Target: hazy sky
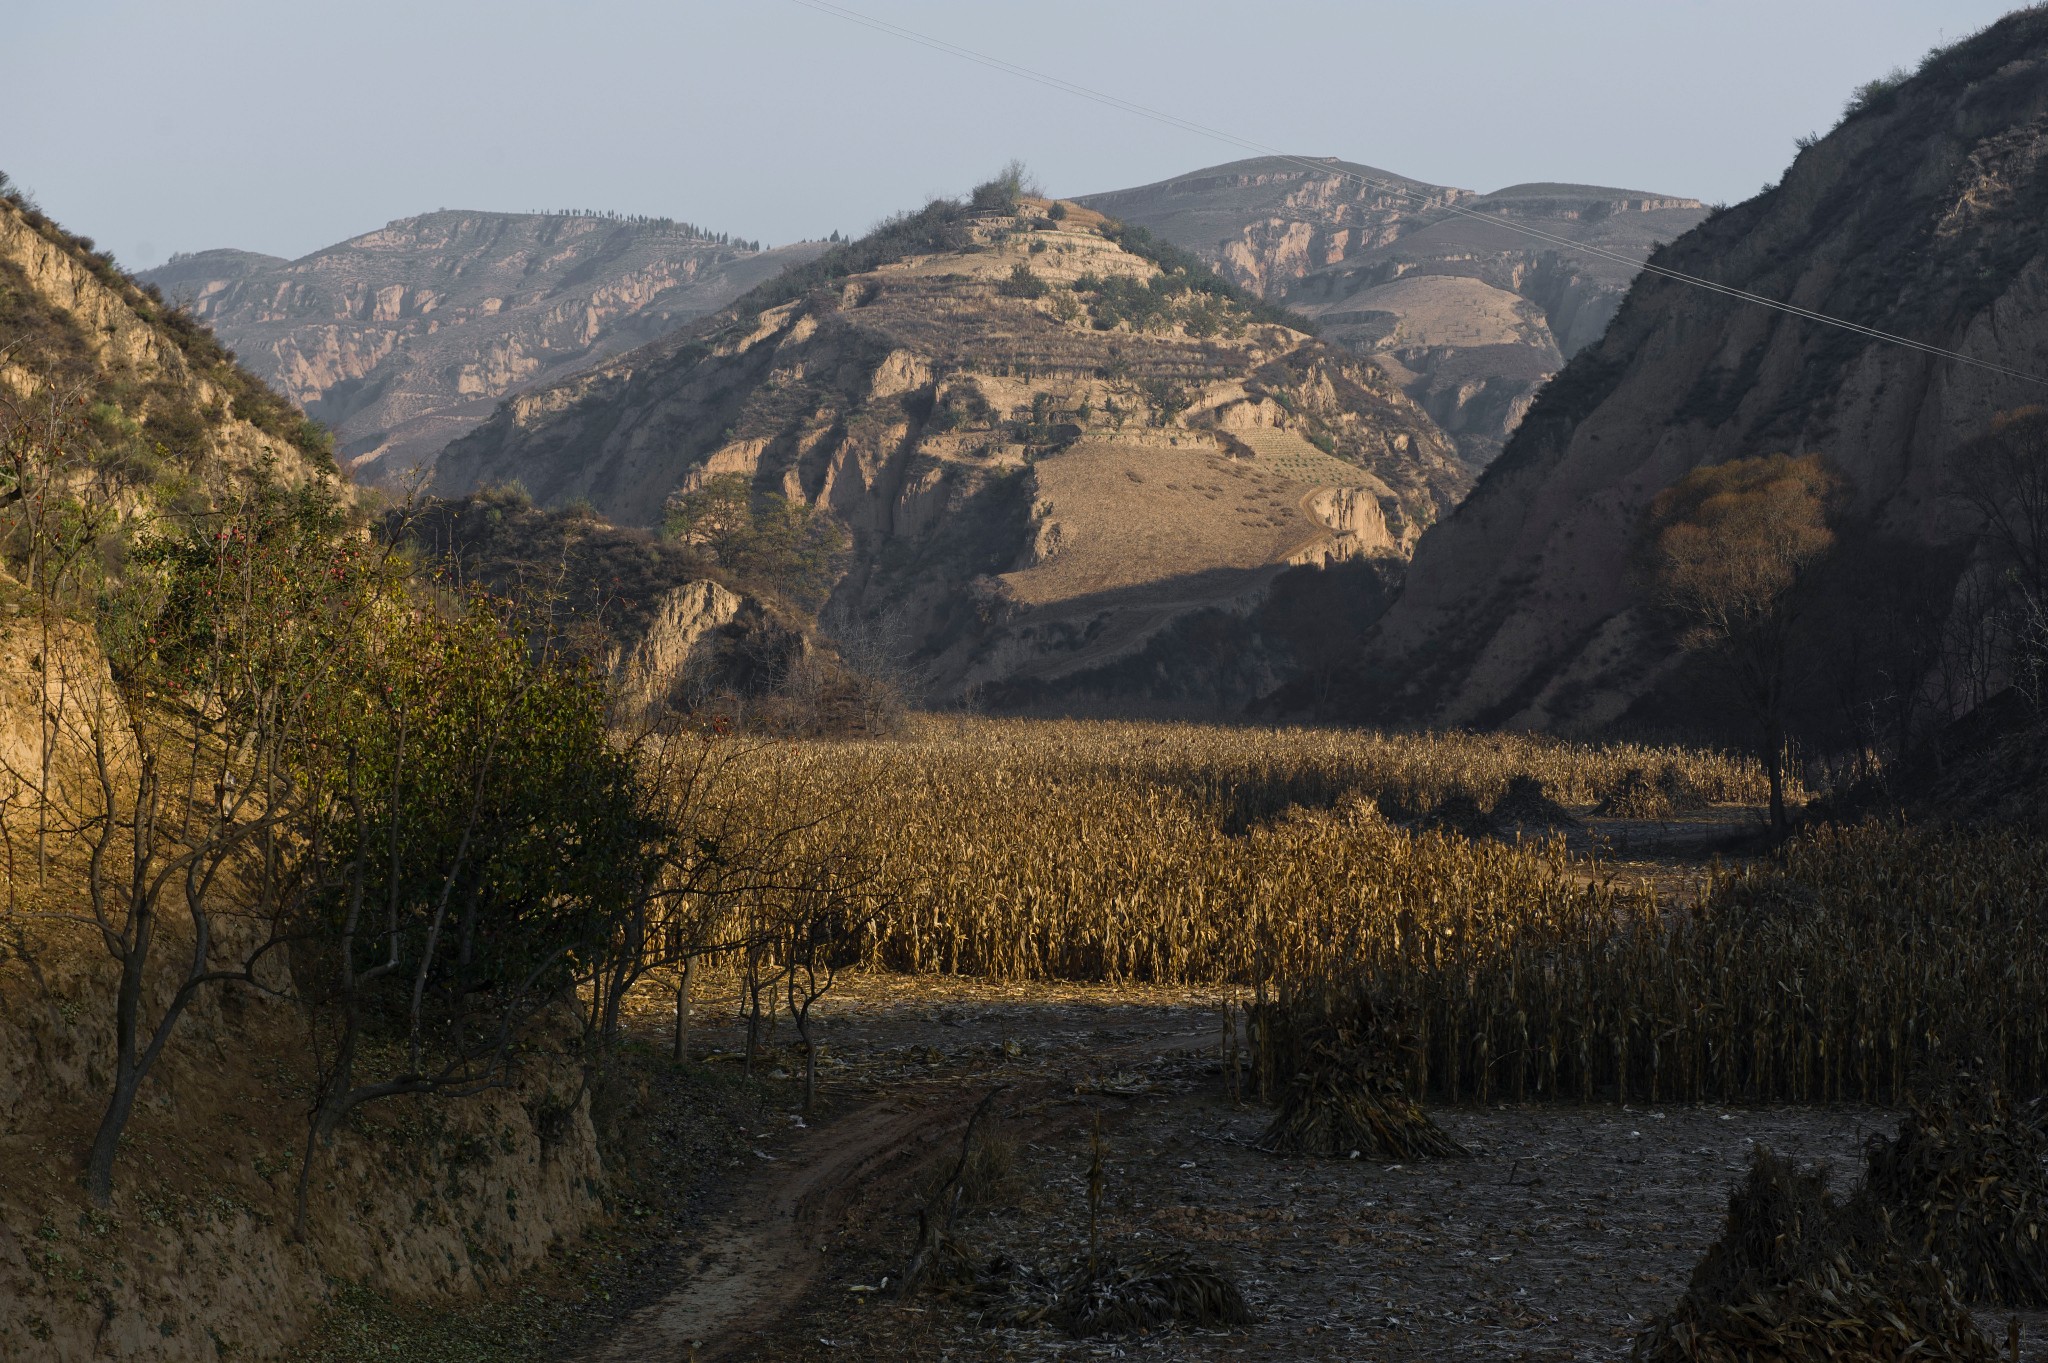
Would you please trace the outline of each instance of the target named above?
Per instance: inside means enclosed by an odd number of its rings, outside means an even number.
[[[1075,194],[1140,184],[1247,154],[858,27],[787,0],[328,0],[0,0],[7,96],[0,117],[0,165],[62,221],[140,269],[181,251],[228,245],[292,256],[434,207],[603,208],[668,215],[771,242],[863,229],[884,214],[962,189],[1018,156],[1053,193]],[[1427,180],[1485,190],[1525,180],[1579,181],[1738,201],[1781,173],[1798,135],[1831,126],[1852,87],[1989,23],[2012,6],[1992,0],[1262,0],[847,0],[850,8],[1300,154],[1340,156]]]

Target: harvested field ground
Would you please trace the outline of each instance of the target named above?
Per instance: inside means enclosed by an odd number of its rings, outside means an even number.
[[[1217,999],[1200,991],[980,985],[972,981],[861,976],[827,1002],[827,1112],[763,1143],[725,1218],[702,1227],[668,1287],[666,1328],[648,1333],[662,1306],[649,1307],[621,1339],[561,1356],[613,1360],[706,1358],[952,1360],[1104,1357],[1391,1360],[1624,1358],[1640,1322],[1669,1306],[1710,1240],[1753,1142],[1832,1166],[1851,1183],[1863,1139],[1893,1120],[1879,1109],[1515,1106],[1437,1108],[1434,1115],[1474,1158],[1416,1165],[1275,1158],[1248,1148],[1266,1121],[1263,1108],[1231,1103],[1220,1061]],[[970,1253],[1048,1262],[1084,1250],[1090,1129],[1099,1115],[1107,1154],[1103,1245],[1126,1255],[1175,1245],[1212,1261],[1242,1288],[1262,1319],[1251,1327],[1079,1342],[1052,1331],[986,1331],[962,1291],[926,1290],[907,1303],[870,1289],[900,1275],[916,1235],[916,1209],[954,1161],[967,1112],[998,1083],[996,1130],[1015,1164],[985,1203],[962,1217],[957,1236]],[[733,1015],[715,993],[700,1008],[699,1037],[716,1066],[732,1063],[738,1028],[703,1026],[704,1014]],[[2048,1318],[2026,1318],[2024,1358],[2048,1357]],[[1986,1330],[2003,1340],[2005,1319],[1986,1317]],[[644,1025],[660,1025],[656,999]]]
[[[1048,562],[1006,577],[1021,600],[1038,605],[1178,579],[1216,568],[1255,569],[1279,564],[1330,533],[1302,508],[1315,486],[1264,467],[1260,462],[1228,458],[1215,446],[1186,435],[1181,448],[1088,441],[1037,465],[1038,494],[1062,529],[1060,549]]]
[[[1233,433],[1235,440],[1255,451],[1256,467],[1305,486],[1362,487],[1379,496],[1393,495],[1383,482],[1369,471],[1325,453],[1294,431],[1269,428],[1256,428]]]

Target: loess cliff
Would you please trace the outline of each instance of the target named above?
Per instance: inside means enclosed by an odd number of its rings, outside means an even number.
[[[245,369],[206,332],[121,271],[87,239],[73,236],[18,196],[0,193],[0,396],[24,413],[58,399],[58,410],[81,412],[94,440],[121,455],[127,476],[144,483],[160,468],[244,468],[266,463],[285,476],[326,476],[333,468],[326,435]]]
[[[743,474],[756,489],[830,511],[852,534],[851,559],[822,614],[829,633],[900,661],[929,699],[1054,695],[1140,654],[1193,614],[1247,615],[1288,567],[1363,559],[1397,561],[1468,486],[1463,466],[1426,416],[1371,366],[1286,325],[1194,265],[1144,244],[1089,210],[1025,198],[1011,209],[977,212],[942,201],[757,292],[717,318],[564,382],[523,392],[440,457],[434,490],[446,496],[515,481],[546,505],[583,500],[620,525],[659,526],[671,498],[721,474]],[[1231,698],[1242,701],[1273,679],[1246,675]]]

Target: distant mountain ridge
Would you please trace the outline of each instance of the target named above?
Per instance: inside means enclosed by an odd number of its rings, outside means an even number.
[[[1454,439],[1468,461],[1481,466],[1495,456],[1541,386],[1574,353],[1600,336],[1636,273],[1633,268],[1464,216],[1479,213],[1637,259],[1697,224],[1707,212],[1697,199],[1596,186],[1532,183],[1481,194],[1330,158],[1262,157],[1201,170],[1150,185],[1084,196],[1078,202],[1141,226],[1200,256],[1228,278],[1319,321],[1324,336],[1374,356]]]
[[[235,249],[183,255],[141,276],[207,323],[254,370],[335,431],[339,458],[366,482],[399,480],[484,418],[506,393],[573,373],[718,309],[766,278],[825,249],[816,243],[757,252],[680,222],[586,214],[532,214],[447,210],[407,218],[293,261]]]

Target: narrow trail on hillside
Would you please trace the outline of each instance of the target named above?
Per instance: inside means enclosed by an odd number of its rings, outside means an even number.
[[[1146,1018],[1141,1037],[1113,1045],[1055,1052],[1021,1075],[1012,1070],[981,1077],[920,1084],[878,1099],[808,1131],[735,1198],[731,1209],[693,1233],[700,1248],[683,1259],[665,1296],[637,1312],[608,1340],[570,1355],[571,1363],[700,1363],[743,1357],[769,1328],[785,1323],[827,1265],[832,1239],[851,1201],[883,1184],[911,1181],[937,1153],[957,1142],[975,1107],[995,1084],[1006,1085],[1006,1107],[1039,1111],[1034,1123],[1051,1128],[1064,1119],[1046,1112],[1043,1100],[1071,1084],[1072,1061],[1083,1060],[1095,1070],[1214,1045],[1214,1038],[1191,1030],[1186,1015]]]

